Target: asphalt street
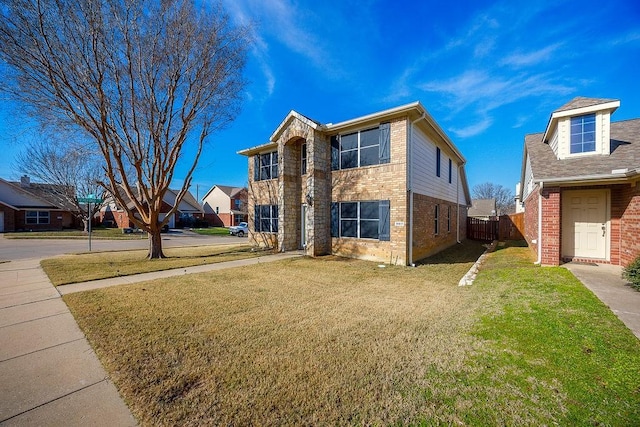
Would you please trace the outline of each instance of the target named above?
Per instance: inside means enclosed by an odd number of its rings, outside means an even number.
[[[89,252],[88,239],[16,239],[6,238],[4,234],[0,234],[0,261],[8,261],[50,257],[70,253]],[[170,232],[162,235],[163,247],[176,247],[242,243],[247,241],[247,237],[225,236],[204,236],[190,231],[172,230]],[[132,240],[105,240],[91,239],[92,252],[143,249],[148,249],[148,239],[142,236],[138,239]]]

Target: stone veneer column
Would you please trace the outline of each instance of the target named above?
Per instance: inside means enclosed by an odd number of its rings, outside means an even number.
[[[331,254],[330,217],[331,195],[331,163],[330,159],[331,153],[329,139],[315,130],[307,141],[308,172],[307,177],[307,194],[312,198],[312,203],[307,205],[307,244],[306,253],[311,256]]]

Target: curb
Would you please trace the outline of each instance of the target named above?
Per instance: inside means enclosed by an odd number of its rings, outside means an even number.
[[[459,282],[458,286],[468,286],[472,285],[476,277],[480,267],[489,253],[493,252],[496,249],[498,241],[494,240],[487,248],[486,250],[478,259],[469,270],[462,278]]]

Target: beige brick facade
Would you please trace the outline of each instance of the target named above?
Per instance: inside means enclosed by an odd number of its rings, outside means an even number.
[[[290,113],[274,133],[270,143],[240,152],[249,157],[249,218],[250,238],[253,244],[285,251],[303,249],[310,257],[330,254],[402,265],[412,264],[409,258],[410,228],[408,174],[408,140],[410,123],[420,117],[421,110],[415,106],[393,114],[368,116],[361,121],[344,122],[336,131],[331,131],[330,125],[322,126],[294,112]],[[414,222],[413,261],[455,244],[458,211],[456,203],[433,200],[416,195]],[[379,123],[389,123],[389,162],[367,166],[331,171],[332,156],[331,139],[332,135],[351,133],[381,125]],[[389,201],[389,240],[343,237],[331,237],[331,204],[338,202],[364,202],[368,201]],[[256,233],[254,224],[255,205],[278,205],[278,233]],[[278,150],[278,179],[254,181],[254,156]],[[431,222],[426,218],[429,207],[435,203],[451,206],[451,231],[434,237]],[[307,164],[306,173],[301,173],[302,144],[306,144]],[[466,204],[460,207],[466,219]],[[443,215],[443,228],[448,223]],[[467,223],[462,217],[461,224]]]

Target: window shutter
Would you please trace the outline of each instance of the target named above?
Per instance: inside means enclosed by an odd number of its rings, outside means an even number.
[[[383,200],[379,202],[379,241],[390,241],[390,204],[389,200]]]
[[[381,123],[379,130],[379,160],[380,164],[390,162],[390,123]]]
[[[254,208],[254,232],[260,232],[260,207],[259,205],[255,205]]]
[[[339,237],[339,203],[337,202],[332,202],[331,205],[331,237]]]
[[[261,155],[257,154],[254,157],[254,181],[259,181],[260,179],[260,156]]]
[[[339,153],[340,155],[340,144],[339,135],[331,136],[331,170],[339,170],[340,168]]]

